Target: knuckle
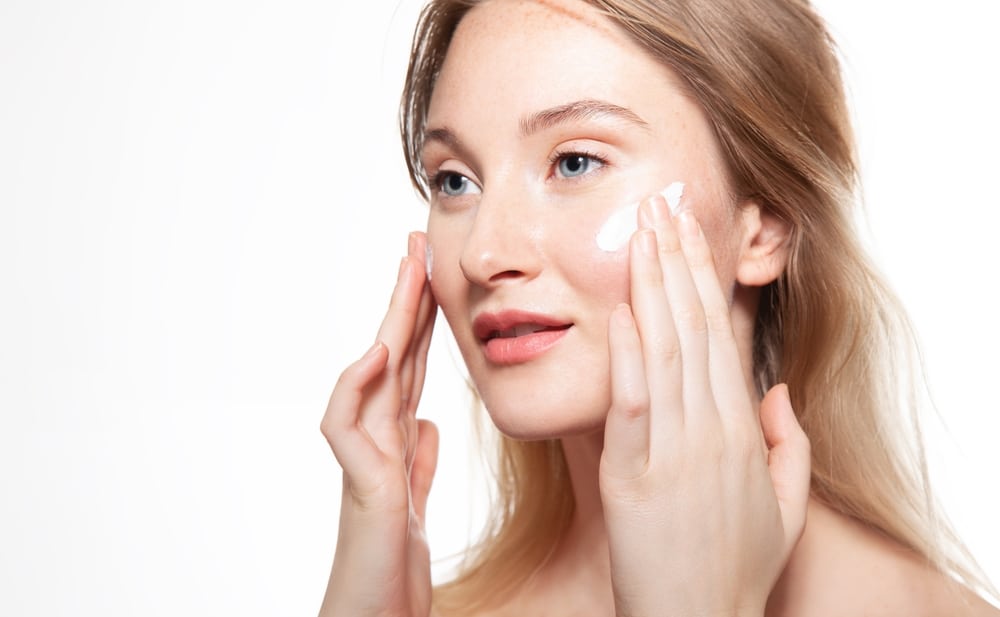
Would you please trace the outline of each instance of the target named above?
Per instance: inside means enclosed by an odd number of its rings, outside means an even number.
[[[619,508],[623,506],[630,509],[647,504],[656,492],[657,483],[650,480],[651,470],[649,459],[643,462],[638,461],[624,469],[612,464],[606,459],[602,458],[600,465],[599,478],[599,489],[606,504],[613,504]]]
[[[704,313],[704,317],[708,330],[718,336],[729,338],[734,337],[729,311],[727,307],[715,307],[707,308]]]
[[[706,315],[704,311],[697,307],[691,306],[677,308],[674,312],[675,320],[679,326],[696,333],[702,333],[706,332],[707,326]]]
[[[652,342],[652,348],[655,354],[667,362],[679,361],[681,357],[681,349],[679,340],[674,336],[661,335],[655,338]]]
[[[714,260],[710,251],[705,247],[697,247],[692,250],[688,256],[688,260],[689,266],[693,269],[706,270],[710,270],[714,269]]]
[[[651,265],[640,269],[639,270],[640,279],[647,285],[656,288],[662,284],[663,280],[662,271],[658,265]]]
[[[659,255],[665,258],[671,258],[681,252],[682,247],[676,236],[668,233],[666,234],[658,234],[659,243],[658,244],[658,251]]]
[[[321,420],[320,425],[320,430],[321,434],[325,437],[327,441],[332,443],[334,436],[335,432],[335,428],[331,419],[330,419],[328,415]]]
[[[639,396],[625,397],[625,400],[620,400],[616,401],[612,408],[615,413],[629,420],[633,420],[642,417],[647,411],[649,407],[647,398]]]
[[[338,377],[331,395],[331,405],[339,390],[340,391],[347,387],[350,382],[354,381],[355,374],[357,371],[356,367],[352,365],[345,369]]]

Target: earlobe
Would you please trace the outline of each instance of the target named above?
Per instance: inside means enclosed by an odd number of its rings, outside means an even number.
[[[780,276],[787,264],[791,232],[791,224],[780,218],[753,199],[742,204],[744,231],[742,246],[737,272],[737,282],[745,286],[762,287],[774,281]]]

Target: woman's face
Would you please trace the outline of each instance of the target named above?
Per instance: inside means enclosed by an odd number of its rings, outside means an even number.
[[[469,11],[456,31],[431,99],[422,160],[431,182],[432,195],[427,236],[432,258],[432,290],[452,329],[475,384],[498,428],[512,437],[529,439],[561,437],[601,429],[610,401],[607,331],[609,314],[618,303],[629,301],[628,245],[610,251],[597,245],[598,232],[612,213],[679,181],[685,183],[681,205],[694,211],[714,249],[723,289],[732,288],[740,238],[740,218],[728,195],[723,164],[711,128],[699,107],[682,93],[677,78],[592,7],[576,0],[490,0]]]

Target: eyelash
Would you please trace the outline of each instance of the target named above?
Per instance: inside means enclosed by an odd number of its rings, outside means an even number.
[[[473,182],[466,175],[456,171],[448,170],[439,170],[430,177],[429,186],[435,192],[443,192],[442,186],[445,178],[452,175],[458,175],[466,178],[469,182]]]
[[[594,151],[575,149],[558,150],[551,155],[548,161],[550,167],[557,165],[562,160],[573,157],[583,157],[591,159],[601,165],[597,170],[580,176],[562,179],[568,181],[578,181],[587,176],[597,173],[609,164],[607,157],[600,153]]]
[[[607,166],[609,163],[607,157],[595,151],[575,149],[570,150],[558,150],[551,155],[548,160],[548,165],[551,167],[556,165],[562,160],[572,157],[584,157],[597,162],[601,165],[594,171],[583,175],[588,176]],[[458,172],[449,170],[440,170],[431,175],[429,185],[434,191],[441,191],[442,184],[445,178],[451,175],[465,175]],[[564,178],[562,180],[571,181],[579,181],[583,176],[578,177]]]

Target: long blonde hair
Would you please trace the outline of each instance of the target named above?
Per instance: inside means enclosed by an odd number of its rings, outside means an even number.
[[[709,118],[728,164],[734,192],[741,199],[754,199],[791,225],[789,264],[780,279],[762,289],[754,342],[754,372],[760,393],[781,382],[788,383],[795,411],[812,445],[812,494],[829,506],[864,523],[926,559],[929,564],[974,588],[993,589],[937,509],[929,485],[916,408],[921,382],[915,378],[918,357],[907,317],[859,244],[852,219],[858,178],[854,143],[835,49],[824,24],[805,0],[586,0],[612,19],[650,55],[675,71]],[[559,441],[520,442],[500,437],[495,514],[480,543],[470,550],[458,578],[437,588],[434,601],[443,612],[467,612],[504,596],[536,571],[555,548],[573,513],[573,497]],[[431,0],[418,22],[401,107],[401,130],[407,164],[414,186],[427,198],[427,181],[420,165],[423,129],[434,84],[458,22],[477,2],[470,0]]]

